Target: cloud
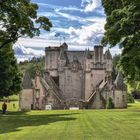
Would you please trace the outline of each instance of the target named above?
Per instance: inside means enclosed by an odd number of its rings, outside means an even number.
[[[50,12],[46,11],[48,12],[42,11],[44,12],[38,12],[38,16],[42,16],[51,17],[58,17],[60,16],[55,13]]]
[[[83,12],[83,9],[81,9],[75,6],[71,6],[67,7],[61,7],[57,8],[57,11],[68,11],[66,12],[71,11],[78,11]]]
[[[81,5],[85,8],[84,11],[87,12],[91,12],[97,8],[101,7],[101,0],[82,0],[82,1]]]
[[[61,17],[65,18],[70,21],[76,21],[80,23],[84,23],[84,24],[88,22],[85,20],[85,18],[78,16],[74,16],[74,15],[62,12],[61,12],[57,9],[55,10],[58,16],[59,15]]]
[[[91,17],[93,18],[89,17],[91,18],[85,18],[85,21],[89,21],[93,23],[85,25],[84,25],[78,28],[71,26],[68,28],[64,28],[60,27],[60,28],[58,27],[54,28],[55,31],[60,33],[64,33],[65,36],[65,34],[69,35],[68,38],[71,42],[72,43],[83,45],[91,45],[100,43],[101,40],[103,36],[104,32],[104,30],[105,18]]]
[[[13,49],[15,53],[15,57],[17,58],[18,63],[21,62],[25,61],[26,60],[30,60],[34,57],[41,57],[45,55],[44,49],[39,49],[27,47],[24,46],[19,43],[18,43],[14,44],[14,45]]]

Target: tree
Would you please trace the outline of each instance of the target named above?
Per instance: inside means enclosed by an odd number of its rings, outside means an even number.
[[[29,63],[28,61],[29,64],[27,68],[25,69],[28,70],[32,79],[34,79],[36,75],[37,70],[40,74],[41,75],[43,76],[44,70],[44,64],[45,58],[43,57],[41,58],[33,58]]]
[[[118,71],[118,66],[120,59],[121,55],[119,54],[117,55],[116,53],[113,57],[113,65],[112,78],[114,82],[115,80],[117,75],[119,70]]]
[[[107,18],[106,20],[107,20],[105,27],[105,33],[102,41],[103,45],[107,45],[108,44],[112,47],[116,45],[119,45],[122,49],[122,54],[119,67],[128,81],[140,81],[140,1],[138,0],[102,0],[103,7],[104,7]]]
[[[45,30],[46,31],[50,31],[50,27],[52,27],[52,25],[48,18],[41,16],[42,17],[37,16],[37,12],[38,8],[37,4],[33,3],[32,4],[30,0],[0,0],[0,96],[7,96],[18,93],[21,89],[21,81],[20,74],[17,67],[16,60],[13,53],[12,48],[13,43],[15,43],[20,37],[25,36],[31,37],[38,36],[40,33],[41,29]]]
[[[0,49],[0,97],[4,97],[4,96],[6,97],[10,95],[17,94],[21,89],[21,75],[18,69],[17,62],[16,63],[16,58],[14,57],[14,53],[12,49],[12,45],[10,44],[9,44],[5,47]]]
[[[27,36],[33,38],[31,37],[38,36],[40,33],[40,29],[45,29],[43,30],[49,31],[52,26],[52,25],[48,18],[41,16],[42,17],[37,16],[37,11],[38,7],[37,4],[29,2],[31,1],[29,0],[1,0],[0,3],[0,48],[4,47],[8,44],[12,42],[13,43],[15,43],[18,39],[19,38],[23,36]]]

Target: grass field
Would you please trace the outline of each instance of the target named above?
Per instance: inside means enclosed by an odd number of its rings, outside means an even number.
[[[52,111],[40,111],[22,112],[10,111],[12,108],[12,103],[8,104],[9,107],[9,112],[7,112],[7,115],[0,115],[0,140],[140,140],[140,103],[136,102],[135,104],[129,104],[128,109],[103,110],[77,110],[73,111],[68,110]]]

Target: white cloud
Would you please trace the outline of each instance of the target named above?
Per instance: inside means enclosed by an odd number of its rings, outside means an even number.
[[[20,44],[25,47],[40,48],[44,48],[50,45],[54,45],[59,44],[59,39],[58,41],[54,40],[51,40],[45,39],[45,35],[44,38],[40,38],[38,37],[30,39],[31,38],[21,38],[17,41],[16,45],[17,43],[17,45]]]
[[[68,18],[66,19],[73,21],[77,21],[81,23],[87,23],[87,20],[86,22],[85,18],[77,16],[76,16],[66,13],[60,12],[57,8],[55,11],[57,14],[58,15],[64,18]]]
[[[83,12],[83,9],[81,9],[77,7],[73,6],[68,6],[70,7],[63,7],[57,8],[57,11],[62,11],[60,10],[69,11],[79,11]]]
[[[77,37],[78,38],[74,37],[73,38],[73,42],[80,44],[85,44],[83,45],[90,44],[96,44],[100,43],[100,41],[103,35],[104,31],[102,24],[98,23],[95,23],[95,24],[87,26],[82,26],[82,27],[81,29],[77,29],[73,30],[73,33],[75,33]]]
[[[42,16],[51,17],[58,17],[60,16],[55,13],[50,12],[46,11],[48,12],[38,12],[38,16]]]
[[[100,41],[103,35],[104,31],[105,18],[91,17],[93,18],[85,18],[85,21],[89,21],[93,23],[92,24],[88,25],[81,26],[80,28],[75,28],[71,26],[72,27],[66,28],[55,28],[53,29],[57,32],[62,32],[68,34],[69,34],[69,39],[70,39],[72,43],[83,45],[97,44],[101,42]]]
[[[85,8],[84,11],[87,12],[91,12],[95,9],[100,7],[101,5],[101,0],[82,0],[82,4]]]

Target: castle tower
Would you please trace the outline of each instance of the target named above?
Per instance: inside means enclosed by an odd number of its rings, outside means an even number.
[[[58,62],[59,64],[58,68],[59,66],[58,70],[61,71],[62,71],[64,67],[68,65],[69,62],[66,51],[68,49],[68,45],[65,43],[63,43],[60,47],[60,54],[58,60],[60,61]]]
[[[99,45],[95,45],[97,46],[94,46],[94,51],[93,64],[94,62],[93,67],[95,69],[101,69],[99,70],[104,69],[104,63],[103,50],[103,46]]]
[[[115,91],[114,89],[115,98],[114,102],[115,104],[115,108],[123,108],[127,107],[127,94],[126,87],[123,81],[125,81],[123,79],[123,75],[119,72],[114,83],[115,85]]]
[[[90,50],[88,49],[89,50],[85,50],[85,71],[90,71],[92,59],[92,56]]]
[[[109,50],[109,48],[105,53],[104,57],[106,65],[105,68],[106,66],[106,71],[108,72],[112,72],[112,56]]]
[[[103,62],[103,46],[99,45],[95,45],[97,46],[94,46],[94,63],[99,63]]]
[[[45,70],[49,72],[51,76],[56,77],[58,76],[58,59],[60,52],[60,47],[46,47],[45,50]]]

